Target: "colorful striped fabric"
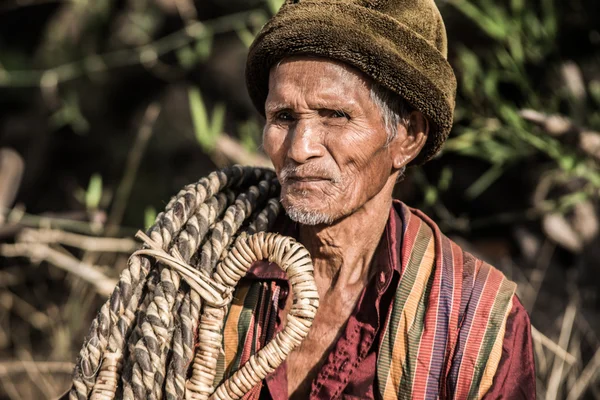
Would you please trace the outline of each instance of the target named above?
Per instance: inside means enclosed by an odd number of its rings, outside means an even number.
[[[217,368],[216,382],[221,382],[225,376],[229,376],[239,368],[274,336],[280,291],[281,287],[275,282],[256,282],[239,284],[235,294],[233,302],[229,310],[223,336],[223,352],[218,359]],[[256,386],[253,391],[247,394],[243,399],[258,399],[260,392],[260,386]]]
[[[402,206],[403,234],[402,257],[403,271],[389,315],[383,328],[377,364],[377,377],[379,392],[383,399],[479,399],[490,389],[500,359],[506,321],[511,308],[516,285],[505,278],[501,272],[465,252],[443,235],[432,221],[419,211]]]
[[[380,330],[376,377],[379,399],[480,399],[489,390],[500,361],[506,321],[510,312],[516,285],[505,278],[501,272],[464,251],[440,232],[436,225],[424,214],[399,203],[396,208],[402,220],[401,275],[393,302]],[[249,280],[243,282],[238,288],[225,325],[223,343],[224,351],[218,362],[217,383],[235,371],[274,336],[282,281]],[[257,386],[245,399],[259,399],[261,386]]]

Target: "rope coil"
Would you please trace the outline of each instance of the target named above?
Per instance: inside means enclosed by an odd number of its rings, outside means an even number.
[[[126,399],[239,399],[275,370],[308,333],[318,307],[318,297],[310,254],[302,245],[291,238],[265,232],[271,229],[281,210],[278,198],[280,188],[273,171],[268,169],[234,166],[211,174],[194,184],[187,186],[172,199],[146,234],[139,232],[136,236],[144,242],[144,247],[132,254],[111,297],[102,307],[92,325],[76,365],[70,399],[110,400],[116,397]],[[214,389],[218,355],[222,350],[222,330],[235,287],[253,263],[260,260],[267,260],[278,265],[286,272],[293,291],[294,301],[283,330],[228,379]]]

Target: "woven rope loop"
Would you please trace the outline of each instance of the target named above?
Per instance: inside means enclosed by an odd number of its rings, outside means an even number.
[[[146,234],[140,232],[136,235],[144,244],[143,248],[133,253],[112,294],[93,322],[80,352],[73,376],[73,384],[68,396],[72,400],[111,400],[115,398],[131,400],[187,399],[232,399],[241,398],[277,367],[308,333],[318,306],[318,298],[310,256],[307,250],[293,239],[268,232],[273,226],[282,209],[278,198],[280,187],[271,169],[233,166],[210,174],[196,183],[185,186],[169,203]],[[260,351],[215,390],[215,380],[218,356],[222,351],[222,330],[235,288],[252,264],[259,260],[267,260],[279,265],[287,274],[295,298],[286,326]]]
[[[192,367],[192,375],[186,385],[186,399],[236,399],[240,398],[263,380],[266,376],[274,371],[301,342],[307,335],[317,311],[319,299],[315,281],[312,261],[307,250],[292,238],[272,233],[261,232],[250,236],[243,233],[222,262],[218,264],[213,277],[215,281],[234,288],[255,261],[265,260],[277,264],[288,276],[294,296],[294,305],[289,313],[286,326],[264,347],[213,392],[213,382],[215,377],[217,359],[221,348],[223,320],[216,320],[210,316],[220,311],[208,305],[200,321],[200,332],[199,345],[202,350],[202,357],[197,357]]]

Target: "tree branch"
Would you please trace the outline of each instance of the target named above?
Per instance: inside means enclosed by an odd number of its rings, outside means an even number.
[[[27,243],[19,243],[15,244],[4,244],[0,245],[0,255],[7,257],[26,257],[35,260],[43,260],[76,276],[84,280],[92,285],[100,295],[107,297],[112,293],[117,281],[108,277],[101,272],[97,266],[82,262],[73,257],[67,255],[52,249],[47,244]]]
[[[25,242],[37,244],[46,244],[59,243],[64,245],[95,252],[118,253],[131,253],[138,249],[139,245],[135,240],[127,238],[109,238],[88,236],[71,233],[59,230],[45,229],[36,230],[34,229],[24,229],[19,236],[19,242]]]
[[[148,44],[129,49],[122,49],[98,55],[90,55],[80,60],[67,63],[49,69],[35,70],[16,70],[10,71],[0,69],[0,87],[25,87],[52,86],[79,78],[90,73],[104,72],[114,68],[136,65],[140,64],[151,65],[155,63],[159,57],[185,46],[195,41],[213,34],[223,33],[234,30],[241,20],[247,21],[256,17],[257,13],[264,13],[261,11],[253,10],[228,15],[211,20],[202,22],[196,21],[177,31]]]

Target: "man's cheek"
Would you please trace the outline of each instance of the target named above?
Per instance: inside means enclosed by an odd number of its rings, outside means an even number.
[[[282,167],[283,161],[282,156],[285,151],[284,147],[285,136],[272,131],[273,130],[265,130],[263,137],[263,147],[266,154],[270,158],[277,170]]]

